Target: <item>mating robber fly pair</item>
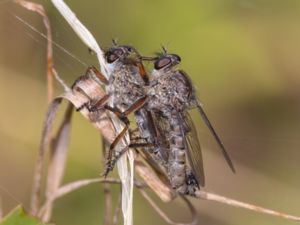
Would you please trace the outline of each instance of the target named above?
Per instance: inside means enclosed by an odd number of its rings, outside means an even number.
[[[188,111],[193,108],[197,108],[201,116],[216,140],[228,164],[233,172],[235,172],[234,166],[221,141],[206,115],[200,103],[197,99],[193,86],[188,76],[183,70],[176,69],[181,60],[179,56],[175,54],[169,54],[164,48],[162,53],[155,57],[146,57],[139,54],[136,49],[130,46],[118,45],[114,43],[113,47],[109,48],[105,53],[105,58],[108,65],[110,75],[108,80],[97,70],[93,67],[88,68],[87,73],[93,73],[107,88],[107,94],[100,99],[92,100],[88,102],[77,110],[81,110],[84,106],[91,112],[97,112],[104,109],[113,112],[124,123],[124,127],[110,146],[106,158],[105,177],[113,168],[115,163],[121,155],[130,148],[142,148],[152,159],[152,161],[158,164],[165,169],[171,185],[180,194],[194,195],[196,190],[205,185],[202,154],[196,130],[193,124]],[[114,151],[116,146],[124,136],[129,129],[131,136],[131,143],[121,151]],[[143,61],[153,61],[153,70],[149,78],[143,65]],[[138,129],[130,130],[130,123],[127,117],[133,112]],[[138,136],[132,136],[138,132]]]

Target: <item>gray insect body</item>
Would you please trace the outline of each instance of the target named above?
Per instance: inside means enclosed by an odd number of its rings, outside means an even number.
[[[109,49],[106,53],[106,59],[109,64],[110,76],[107,88],[108,92],[112,99],[112,106],[123,112],[127,110],[142,98],[146,99],[145,87],[148,79],[141,61],[139,53],[132,47],[128,46],[117,46]],[[138,129],[139,129],[140,137],[144,140],[144,144],[152,144],[152,147],[146,147],[146,150],[150,153],[155,153],[151,155],[157,161],[162,162],[160,154],[160,149],[162,145],[158,144],[156,132],[153,122],[151,118],[151,113],[143,106],[133,110]]]
[[[185,111],[190,103],[191,90],[190,86],[184,78],[181,72],[172,70],[164,71],[159,71],[155,70],[152,75],[152,79],[150,83],[150,87],[147,94],[149,98],[148,104],[150,109],[154,110],[158,110],[162,112],[165,116],[170,116],[177,113]]]
[[[127,63],[121,61],[117,61],[112,65],[110,73],[111,75],[109,79],[108,92],[112,97],[113,106],[117,107],[121,109],[126,109],[136,102],[139,99],[145,96],[143,87],[145,84],[139,72],[138,67],[129,62]]]
[[[184,73],[172,67],[157,69],[153,71],[148,92],[148,108],[156,114],[156,118],[160,116],[159,121],[163,119],[166,127],[165,134],[169,141],[168,164],[168,173],[171,185],[178,193],[193,195],[199,187],[194,175],[187,165],[186,159],[188,151],[185,136],[189,129],[184,122],[185,115],[188,108],[190,108],[193,100],[193,90],[189,82]]]
[[[235,172],[235,170],[230,158],[224,146],[213,127],[197,98],[193,87],[186,73],[174,67],[181,62],[180,56],[173,54],[168,54],[165,52],[155,61],[149,88],[147,92],[148,100],[148,108],[153,114],[156,121],[155,124],[158,130],[163,130],[164,138],[167,139],[169,144],[168,149],[160,149],[168,157],[168,163],[167,168],[170,182],[173,188],[182,194],[194,195],[200,186],[204,186],[205,182],[201,149],[196,130],[189,115],[188,110],[192,108],[197,108],[202,118],[216,140],[230,168]]]

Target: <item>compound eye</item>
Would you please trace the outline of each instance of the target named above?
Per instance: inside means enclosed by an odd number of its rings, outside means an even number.
[[[109,52],[106,56],[107,61],[108,63],[112,63],[118,59],[118,56],[115,54],[111,52]]]
[[[115,49],[113,52],[114,54],[118,56],[122,56],[124,53],[125,52],[121,49]]]
[[[157,70],[161,69],[167,66],[171,63],[171,59],[167,57],[163,57],[159,59],[154,63],[154,68]]]

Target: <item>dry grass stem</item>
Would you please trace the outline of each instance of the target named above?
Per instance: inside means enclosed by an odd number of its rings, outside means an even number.
[[[48,171],[46,187],[45,193],[46,199],[54,193],[55,193],[61,184],[64,174],[67,154],[70,136],[70,132],[71,120],[73,109],[73,105],[69,103],[65,113],[64,118],[58,131],[56,136],[52,139],[51,146],[51,151],[49,163],[48,167]],[[45,210],[45,214],[41,217],[43,222],[48,222],[51,217],[52,207],[53,209],[53,204],[49,204],[49,207]]]
[[[265,208],[255,205],[243,202],[229,198],[215,194],[203,191],[198,191],[196,194],[198,199],[199,198],[207,200],[214,201],[224,204],[239,208],[243,208],[246,209],[260,213],[266,214],[282,218],[294,221],[300,222],[300,217],[296,216],[294,216],[280,212]]]
[[[105,95],[104,91],[96,80],[89,76],[82,76],[77,80],[73,86],[73,90],[64,93],[61,97],[66,99],[72,103],[76,108],[80,108],[84,104],[92,99],[97,100],[95,99],[100,99]],[[116,133],[113,125],[111,119],[106,110],[91,112],[86,108],[84,106],[80,112],[84,117],[90,121],[103,136],[108,143],[112,143],[116,137]],[[78,87],[82,91],[86,94],[84,96],[81,91],[76,91]]]
[[[47,209],[48,209],[50,204],[53,204],[54,201],[68,194],[86,186],[97,183],[102,183],[119,184],[121,183],[119,179],[107,178],[106,179],[102,178],[95,178],[93,179],[85,179],[77,181],[72,182],[68,184],[64,185],[58,189],[55,193],[52,193],[52,195],[47,197],[46,201],[42,207],[40,209],[38,213],[38,217],[42,217],[45,213]]]
[[[21,0],[15,0],[16,3],[22,6],[27,9],[35,12],[41,15],[42,16],[44,25],[46,29],[47,35],[47,95],[48,103],[50,103],[53,98],[54,87],[53,80],[53,74],[52,70],[53,66],[53,58],[52,39],[52,35],[50,23],[45,11],[42,5],[32,2]]]
[[[103,75],[109,78],[108,67],[105,60],[103,52],[95,39],[91,33],[80,21],[68,6],[63,0],[52,0],[53,4],[76,33],[87,46],[96,53],[100,65],[100,69]],[[124,225],[129,225],[133,224],[132,218],[133,210],[133,181],[134,159],[133,154],[131,150],[130,150],[120,158],[117,163],[118,172],[119,176],[122,181],[122,209],[124,220]],[[120,151],[130,143],[129,136],[128,133],[120,142],[115,149],[116,151]],[[112,117],[112,122],[117,133],[120,133],[123,128],[123,126],[118,118]],[[110,105],[112,102],[110,99]]]
[[[98,61],[99,61],[100,67],[102,74],[108,78],[109,76],[106,62],[104,58],[104,54],[97,42],[96,40],[91,33],[80,21],[72,11],[66,4],[64,1],[60,0],[51,0],[51,1],[55,7],[69,24],[81,40],[92,50],[96,53]]]
[[[111,225],[112,223],[112,202],[111,189],[111,185],[106,183],[105,182],[103,190],[104,198],[104,205],[103,220],[103,224],[106,225]],[[108,147],[105,140],[104,140],[101,135],[102,144],[103,160],[103,164],[105,164],[105,156],[107,151],[109,151]]]
[[[155,201],[151,199],[151,197],[147,194],[145,190],[141,189],[139,189],[139,190],[144,198],[146,199],[153,208],[160,216],[163,219],[169,224],[174,225],[195,225],[198,223],[197,214],[195,209],[188,199],[183,196],[182,197],[182,198],[187,205],[192,215],[192,222],[188,223],[179,223],[175,222],[168,217],[159,207],[155,202]]]
[[[48,111],[46,115],[46,119],[44,123],[41,141],[40,144],[38,156],[34,173],[33,182],[31,201],[31,206],[30,210],[32,215],[36,215],[38,211],[40,203],[41,188],[42,174],[43,171],[45,154],[48,146],[50,142],[52,126],[55,118],[56,118],[56,115],[57,111],[62,99],[61,98],[57,98],[52,101],[49,106]]]
[[[58,74],[54,67],[53,66],[52,71],[57,82],[63,87],[65,92],[71,91],[70,87],[65,84],[65,83]]]
[[[176,194],[172,189],[169,184],[165,182],[157,176],[157,174],[153,172],[150,168],[143,163],[143,162],[136,159],[135,164],[135,169],[139,175],[144,181],[158,196],[162,201],[167,202],[171,201],[176,195]]]
[[[2,198],[0,195],[0,221],[3,217],[3,207]]]
[[[111,189],[111,185],[106,183],[105,182],[103,190],[104,192],[104,201],[103,224],[106,225],[111,225],[112,223],[111,219],[112,213],[112,202]]]
[[[31,203],[31,212],[34,216],[37,213],[39,206],[41,191],[41,182],[43,169],[43,165],[45,153],[47,146],[50,141],[51,129],[53,121],[55,117],[58,106],[60,104],[60,100],[56,100],[50,104],[49,109],[44,127],[44,130],[42,136],[42,140],[40,145],[39,154],[36,165],[34,178],[33,185]],[[48,18],[42,5],[27,1],[21,0],[15,0],[16,3],[22,6],[28,10],[34,11],[42,16],[44,25],[46,29],[47,35],[47,79],[47,91],[48,103],[50,103],[53,98],[53,93],[54,89],[53,82],[53,58],[52,39],[52,35],[50,23]]]
[[[112,225],[117,225],[119,216],[120,216],[121,211],[121,207],[122,201],[120,200],[122,200],[121,196],[119,196],[117,204],[115,208],[114,214],[112,222]]]

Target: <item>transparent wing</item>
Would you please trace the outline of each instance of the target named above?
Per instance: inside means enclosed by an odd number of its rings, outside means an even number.
[[[160,113],[152,112],[152,115],[153,123],[156,129],[157,135],[157,140],[160,147],[161,155],[165,161],[166,162],[168,161],[169,155],[169,147],[170,149],[169,141],[170,137],[168,136],[170,128],[169,125],[167,118],[163,117]]]
[[[222,142],[212,125],[205,112],[203,108],[199,102],[198,100],[197,103],[197,108],[202,118],[207,126],[214,137],[219,146],[226,161],[233,172],[235,173],[235,169],[233,164],[231,160],[229,155],[226,150],[225,147]]]
[[[187,154],[190,166],[191,166],[192,170],[195,175],[197,180],[201,187],[205,185],[205,180],[203,164],[203,160],[202,155],[201,148],[198,137],[197,132],[190,115],[187,112],[183,117],[185,137],[187,146]]]

